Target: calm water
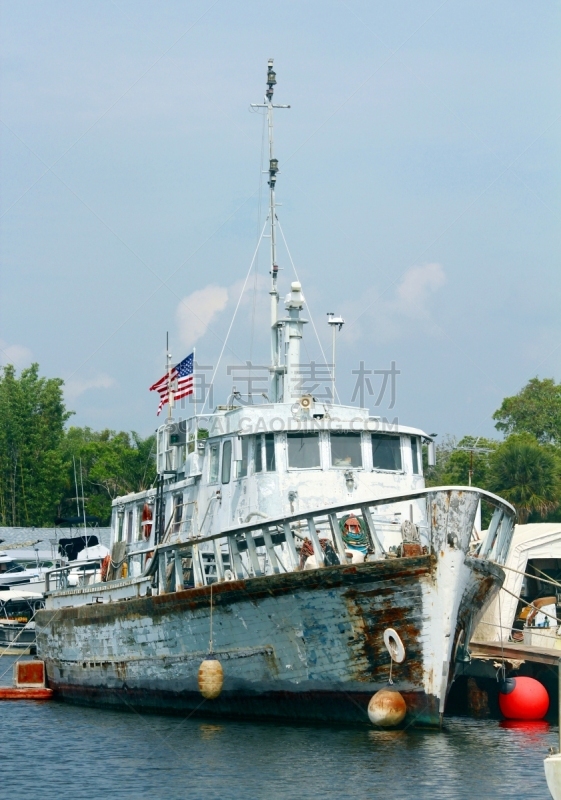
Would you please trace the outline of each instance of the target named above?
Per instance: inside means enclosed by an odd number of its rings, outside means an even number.
[[[546,723],[505,728],[496,721],[480,721],[457,717],[448,719],[443,732],[391,732],[323,727],[312,727],[180,719],[80,708],[56,702],[38,703],[21,701],[0,703],[0,797],[12,800],[106,798],[134,798],[138,800],[223,800],[347,798],[429,799],[510,800],[547,800],[549,796],[543,773],[543,760],[549,745],[557,745],[557,730]],[[1,683],[10,685],[12,657],[0,659]]]

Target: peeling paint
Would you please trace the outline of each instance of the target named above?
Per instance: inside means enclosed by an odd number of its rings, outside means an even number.
[[[212,584],[214,650],[224,665],[224,687],[220,698],[202,704],[197,684],[197,669],[207,650],[210,631],[210,586],[93,605],[78,605],[42,611],[36,616],[38,653],[45,659],[49,684],[65,699],[81,703],[175,713],[196,712],[232,716],[342,721],[368,723],[366,709],[371,695],[388,684],[391,659],[382,639],[386,628],[395,628],[407,650],[404,663],[392,665],[392,681],[407,701],[409,723],[438,725],[455,669],[455,658],[460,637],[479,617],[485,605],[504,577],[501,569],[489,562],[466,556],[477,503],[477,492],[452,490],[435,492],[430,501],[432,555],[381,559],[360,564],[332,566],[300,572],[289,572]]]

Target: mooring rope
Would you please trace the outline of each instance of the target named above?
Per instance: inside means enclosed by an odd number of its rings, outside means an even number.
[[[543,583],[547,583],[561,589],[561,583],[555,581],[548,576],[536,567],[533,568],[542,575],[546,576],[540,579],[535,575],[501,564],[497,562],[491,562],[503,569],[505,569],[523,576],[531,578],[538,580]]]

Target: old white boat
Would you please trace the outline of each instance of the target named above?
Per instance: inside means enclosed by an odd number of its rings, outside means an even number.
[[[457,659],[465,659],[471,631],[504,578],[500,565],[510,545],[514,508],[494,495],[469,487],[424,488],[422,446],[433,449],[432,437],[418,428],[389,424],[364,409],[319,400],[300,391],[300,346],[306,322],[302,315],[305,303],[301,285],[293,281],[279,314],[275,189],[278,167],[272,139],[274,70],[270,61],[263,107],[268,116],[270,140],[268,225],[271,245],[271,340],[270,391],[262,404],[241,404],[237,398],[206,416],[165,422],[157,432],[158,484],[148,491],[119,498],[113,503],[113,550],[102,581],[69,588],[65,568],[49,572],[45,610],[37,614],[37,650],[46,663],[49,684],[62,699],[87,704],[169,712],[368,723],[367,708],[371,696],[391,681],[406,701],[408,723],[439,726]],[[210,649],[223,666],[224,684],[218,698],[204,701],[198,689],[198,667]],[[492,505],[492,519],[485,542],[472,542],[474,520],[480,502]],[[392,646],[398,661],[390,666]]]
[[[561,522],[547,523],[533,523],[515,526],[510,547],[504,565],[506,576],[502,589],[488,606],[472,637],[479,643],[518,641],[527,645],[549,649],[561,649],[561,632],[554,619],[558,616],[556,609],[556,591],[558,586],[559,570],[558,565],[561,558]],[[530,608],[531,604],[536,607],[533,612]]]
[[[2,549],[0,545],[0,590],[16,586],[30,588],[35,592],[41,593],[44,589],[44,577],[47,570],[61,563],[60,559],[56,558],[51,550],[37,547],[17,547],[9,546]],[[26,586],[32,584],[31,588]]]

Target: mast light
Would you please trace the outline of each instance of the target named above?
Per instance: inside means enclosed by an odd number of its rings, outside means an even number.
[[[274,61],[271,57],[268,61],[268,65],[267,82],[270,90],[276,83],[276,74],[273,69],[273,65]]]
[[[270,158],[269,179],[269,185],[273,190],[276,182],[276,175],[279,170],[278,167],[278,159],[274,158]]]

